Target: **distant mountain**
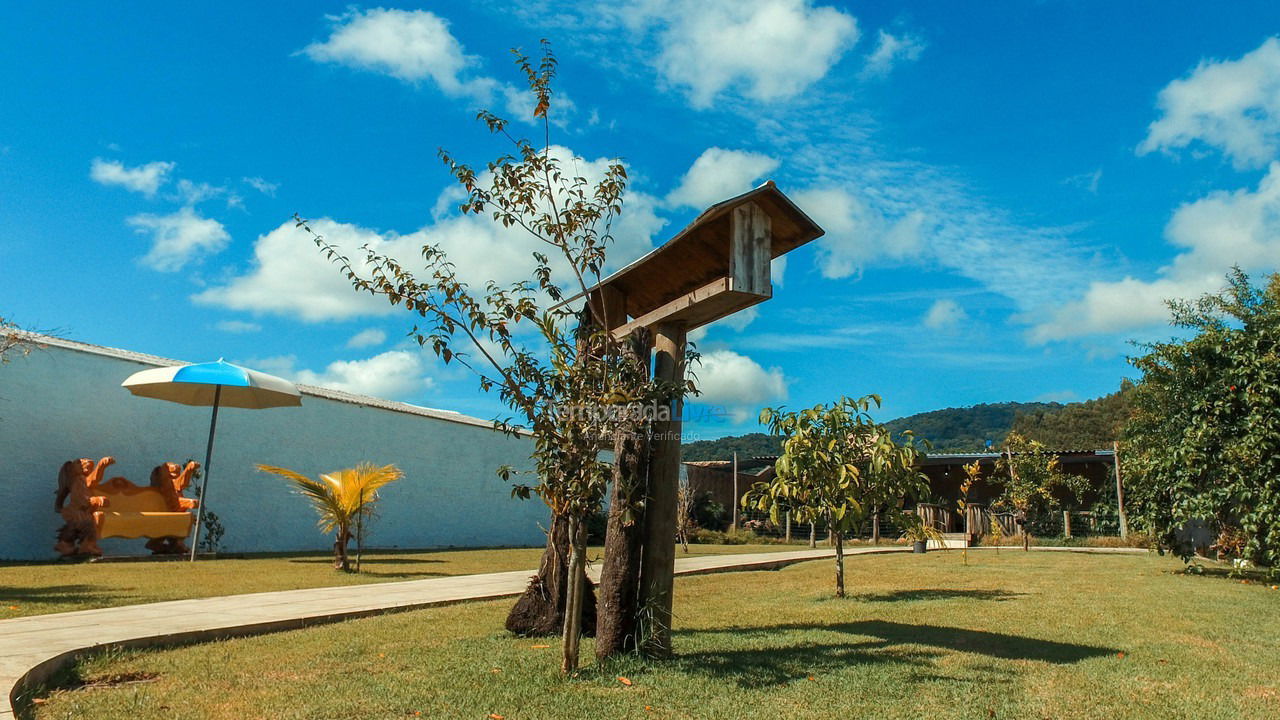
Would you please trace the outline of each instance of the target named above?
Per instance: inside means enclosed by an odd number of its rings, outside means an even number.
[[[733,453],[737,452],[740,458],[777,455],[781,453],[781,437],[760,433],[752,433],[747,435],[724,437],[716,440],[698,441],[682,444],[681,448],[682,460],[687,461],[710,460],[725,460],[733,458]]]
[[[1047,411],[1020,413],[1014,422],[1012,429],[1027,437],[1041,442],[1052,449],[1108,449],[1118,438],[1131,413],[1131,392],[1134,386],[1130,381],[1125,380],[1118,391],[1102,397],[1082,402],[1068,404],[1055,411]]]
[[[1130,412],[1129,394],[1133,384],[1126,381],[1117,392],[1096,399],[1068,404],[1035,402],[1029,403],[1007,402],[937,410],[916,414],[893,420],[885,424],[895,435],[907,430],[913,431],[916,437],[930,441],[933,452],[981,452],[990,440],[993,447],[1000,447],[1011,428],[1054,449],[1106,449],[1117,438]],[[682,446],[682,459],[686,461],[731,459],[735,450],[741,458],[778,455],[781,451],[781,438],[761,433],[687,443]]]
[[[968,407],[943,409],[916,414],[890,421],[885,425],[896,435],[907,430],[913,431],[916,437],[930,441],[933,452],[959,452],[980,451],[985,448],[988,440],[996,447],[1001,444],[1019,416],[1031,414],[1045,415],[1061,411],[1065,407],[1058,403],[1029,403],[1008,402],[1004,403],[980,404]]]

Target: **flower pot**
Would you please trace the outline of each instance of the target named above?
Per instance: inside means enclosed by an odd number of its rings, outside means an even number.
[[[926,552],[926,541],[922,540],[913,542],[913,552],[918,554],[922,554]]]

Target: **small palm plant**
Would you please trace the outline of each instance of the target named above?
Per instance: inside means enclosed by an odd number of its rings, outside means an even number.
[[[257,465],[259,470],[278,475],[292,482],[297,492],[310,500],[319,516],[318,524],[322,532],[335,532],[334,555],[334,568],[346,571],[352,571],[347,549],[353,534],[371,514],[378,499],[378,489],[403,478],[403,474],[395,465],[376,466],[371,463],[362,463],[355,467],[320,475],[318,481],[285,468],[263,465]]]

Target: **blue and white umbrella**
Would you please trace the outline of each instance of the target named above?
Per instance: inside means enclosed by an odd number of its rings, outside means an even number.
[[[300,393],[294,384],[281,378],[228,363],[220,359],[216,362],[149,369],[134,373],[121,384],[136,396],[160,399],[187,405],[213,407],[201,485],[200,500],[190,559],[195,560],[206,502],[212,452],[219,408],[224,406],[251,409],[260,409],[301,405]]]

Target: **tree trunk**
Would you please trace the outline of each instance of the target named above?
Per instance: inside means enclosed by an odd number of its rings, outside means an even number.
[[[532,577],[529,585],[508,614],[505,625],[506,629],[520,636],[553,636],[561,633],[564,625],[569,569],[570,549],[568,519],[562,516],[553,516],[547,543],[538,573]],[[588,579],[583,578],[582,619],[582,633],[591,636],[595,630],[595,595]]]
[[[881,537],[880,522],[880,516],[879,507],[877,506],[874,510],[872,521],[872,538],[873,544],[878,545],[880,542]]]
[[[671,634],[674,577],[676,501],[678,495],[683,398],[676,398],[667,405],[669,417],[655,419],[644,528],[644,549],[641,556],[641,576],[638,602],[646,622],[641,640],[642,650],[651,657],[667,657],[672,653]],[[684,381],[684,359],[686,347],[686,335],[684,325],[678,322],[663,322],[657,327],[655,338],[654,378],[677,386]]]
[[[580,518],[571,516],[568,522],[570,542],[570,552],[568,582],[566,593],[566,606],[562,637],[562,673],[569,674],[577,670],[579,659],[579,645],[583,623],[582,613],[583,599],[586,589],[584,585],[589,582],[585,575],[586,534],[585,525]]]
[[[1020,526],[1023,542],[1023,547],[1024,551],[1029,551],[1029,534],[1026,517],[1026,513],[1022,512],[1020,515],[1022,519]]]
[[[635,649],[643,526],[643,504],[648,468],[647,427],[642,426],[634,432],[623,432],[616,438],[614,449],[616,462],[601,571],[596,620],[596,656],[601,659]]]
[[[339,569],[345,572],[350,570],[348,554],[348,547],[350,536],[349,530],[345,527],[340,526],[336,534],[334,546],[334,568]]]
[[[816,524],[811,521],[810,525],[809,548],[816,548]]]
[[[836,596],[840,598],[845,597],[844,563],[843,560],[843,534],[837,531],[832,533],[832,537],[834,541],[836,570]]]

